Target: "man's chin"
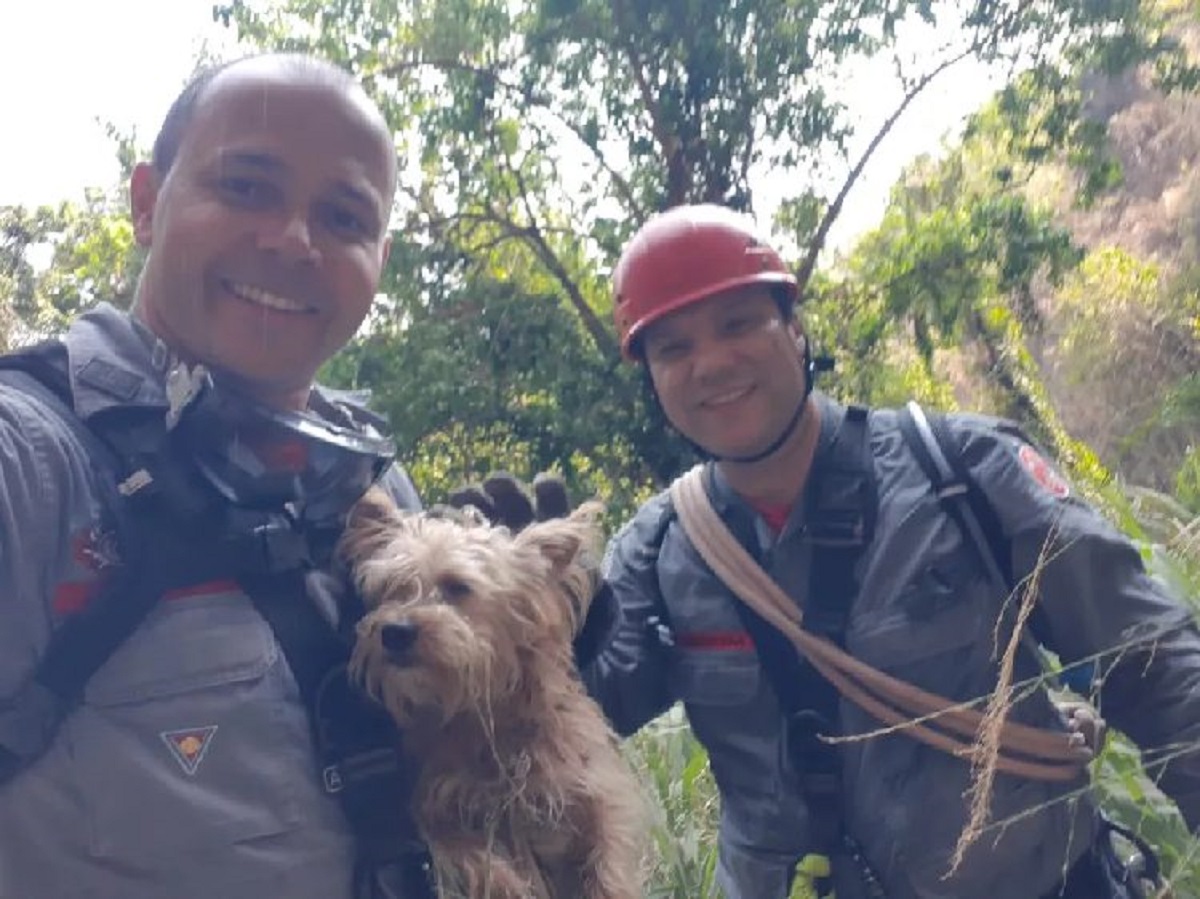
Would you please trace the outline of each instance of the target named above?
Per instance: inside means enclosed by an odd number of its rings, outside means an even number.
[[[741,460],[754,460],[770,447],[769,441],[762,440],[731,441],[726,440],[715,440],[710,443],[695,443],[705,454],[718,461],[737,462]]]
[[[208,366],[216,382],[246,396],[274,407],[286,406],[292,408],[303,405],[315,378],[315,373],[297,371],[298,367],[266,367],[259,365],[240,364],[235,360],[213,360]]]

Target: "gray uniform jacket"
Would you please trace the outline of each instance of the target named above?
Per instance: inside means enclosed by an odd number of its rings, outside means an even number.
[[[729,899],[784,899],[794,864],[810,851],[807,816],[794,772],[783,761],[779,708],[727,590],[713,575],[670,514],[665,493],[648,502],[611,544],[605,573],[621,612],[613,640],[584,674],[589,687],[621,733],[630,733],[679,700],[706,750],[721,797],[718,881]],[[949,423],[963,460],[994,508],[1012,545],[1017,578],[1030,573],[1048,540],[1052,551],[1040,577],[1041,599],[1049,632],[1042,639],[1068,661],[1118,646],[1141,628],[1165,629],[1154,653],[1133,653],[1108,673],[1102,695],[1104,716],[1145,748],[1200,739],[1200,639],[1192,617],[1145,571],[1138,551],[1091,508],[1077,500],[1018,435],[990,418],[954,415]],[[967,765],[903,735],[891,734],[842,745],[845,819],[892,899],[951,897],[1033,899],[1050,890],[1092,838],[1095,817],[1084,784],[1051,785],[997,774],[990,819],[1007,825],[988,828],[952,879],[944,879],[948,860],[966,819]],[[850,611],[846,640],[853,656],[928,690],[958,700],[986,695],[996,681],[995,625],[1012,607],[1005,588],[988,578],[955,525],[945,514],[902,437],[894,411],[879,410],[869,417],[869,437],[878,489],[877,532],[859,561],[860,592]],[[712,500],[726,521],[737,514],[752,516],[758,544],[750,548],[779,585],[803,607],[808,586],[812,547],[805,541],[804,503],[798,503],[778,539],[717,474]],[[1200,754],[1194,751],[1161,770],[1161,782],[1193,828],[1200,826]],[[1033,725],[1062,728],[1062,719],[1041,690],[1019,702],[1012,718]],[[844,700],[841,709],[844,734],[865,733],[878,725]],[[675,645],[663,648],[645,622],[665,607]],[[1035,650],[1021,650],[1015,677],[1032,677],[1039,671]],[[824,424],[834,419],[836,406],[819,395]],[[831,433],[825,426],[817,453],[828,451]]]
[[[337,800],[322,790],[304,705],[272,630],[234,583],[212,582],[184,586],[169,593],[92,679],[80,707],[69,716],[46,755],[0,790],[0,898],[5,899],[349,899],[352,867],[352,841]],[[30,675],[56,623],[85,604],[102,578],[110,549],[101,530],[95,466],[53,413],[25,394],[0,385],[0,702]],[[69,336],[76,411],[82,418],[126,402],[163,403],[164,350],[142,327],[109,306],[78,319]],[[98,357],[130,374],[109,393],[77,374]],[[416,509],[419,499],[400,470],[388,477],[400,502]],[[123,389],[141,383],[136,396]]]

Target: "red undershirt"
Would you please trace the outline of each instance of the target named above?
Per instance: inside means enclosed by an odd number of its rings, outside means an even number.
[[[781,532],[789,517],[792,509],[792,504],[767,503],[748,501],[750,506],[762,517],[768,526],[777,535]]]

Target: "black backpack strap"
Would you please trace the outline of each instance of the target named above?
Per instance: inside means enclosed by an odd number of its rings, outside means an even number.
[[[803,618],[805,628],[844,648],[850,609],[859,592],[858,565],[864,551],[874,538],[878,501],[869,426],[869,409],[851,404],[840,422],[829,415],[828,427],[833,428],[832,438],[816,456],[806,492],[806,527],[812,549],[808,589]],[[840,728],[840,698],[835,688],[808,663],[803,664],[803,693],[809,695],[809,708],[791,715],[787,732],[787,748],[804,790],[814,832],[822,836],[831,858],[855,865],[865,898],[882,899],[884,890],[859,846],[844,826],[841,759],[837,748],[821,738],[836,734]]]
[[[974,548],[978,559],[993,580],[1011,591],[1018,585],[1013,566],[1012,546],[991,503],[967,470],[957,445],[951,436],[945,416],[937,413],[927,413],[913,400],[898,412],[898,422],[905,440],[930,481],[943,508]],[[1035,640],[1044,645],[1050,632],[1044,610],[1036,605],[1029,616],[1029,630]]]
[[[121,558],[107,593],[120,597],[121,602],[92,602],[55,629],[34,672],[16,694],[0,703],[0,784],[8,780],[41,755],[49,745],[67,712],[77,703],[87,681],[136,628],[158,598],[143,582],[151,576],[139,558],[140,543],[132,538],[132,525],[118,487],[126,478],[111,450],[73,413],[64,347],[60,344],[43,344],[19,354],[0,357],[0,382],[35,398],[48,410],[84,445],[91,461],[108,475],[97,479],[106,527],[112,527]]]
[[[353,634],[339,632],[306,597],[306,578],[303,570],[282,574],[252,574],[239,576],[239,582],[270,627],[282,649],[309,713],[325,791],[338,797],[354,832],[359,860],[356,873],[355,897],[373,897],[379,888],[374,879],[382,868],[394,866],[402,882],[404,899],[433,899],[432,862],[410,816],[403,813],[411,799],[414,769],[403,753],[400,733],[384,709],[364,695],[346,672]]]
[[[1011,589],[1014,584],[1011,545],[991,504],[970,475],[948,430],[945,416],[938,414],[928,414],[913,400],[898,412],[898,422],[905,440],[929,480],[943,508],[974,547],[981,563],[995,581]]]
[[[876,512],[875,485],[870,463],[866,408],[849,407],[842,416],[822,418],[821,446],[806,487],[806,531],[813,548],[808,596],[804,610],[804,628],[842,646],[851,603],[858,590],[854,569],[865,545],[872,539]],[[735,604],[758,648],[763,667],[785,713],[792,716],[819,716],[831,727],[837,722],[838,694],[810,665],[802,664],[789,640],[745,603]],[[814,691],[814,684],[802,682],[812,677],[822,686]],[[740,538],[745,545],[750,535],[741,533]],[[825,701],[819,710],[814,697]]]
[[[803,616],[804,628],[843,647],[850,608],[859,588],[855,572],[862,552],[873,538],[877,507],[876,488],[869,437],[869,411],[854,405],[835,415],[831,405],[821,422],[822,432],[805,494],[807,535],[812,547],[808,594]],[[865,897],[883,897],[882,889],[868,862],[844,827],[841,764],[837,748],[823,739],[839,731],[839,697],[835,688],[809,663],[801,659],[788,639],[743,601],[734,604],[751,638],[785,718],[785,753],[804,794],[815,849],[828,857],[848,858],[859,870]],[[823,896],[832,884],[821,879],[816,886]]]

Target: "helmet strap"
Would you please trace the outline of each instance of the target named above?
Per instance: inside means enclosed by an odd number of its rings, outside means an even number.
[[[705,455],[716,461],[723,461],[739,464],[753,464],[769,457],[779,450],[793,434],[801,422],[818,373],[833,369],[833,360],[829,357],[812,357],[809,339],[804,335],[803,366],[805,381],[804,392],[787,424],[776,438],[763,450],[747,456],[721,456],[703,449]]]
[[[806,384],[809,385],[787,424],[778,436],[764,449],[757,453],[746,456],[722,456],[706,451],[707,455],[716,461],[724,461],[739,464],[753,464],[771,456],[782,447],[795,431],[803,417],[807,404],[808,397],[811,392],[811,377],[806,377]]]
[[[741,464],[753,464],[776,453],[792,435],[801,422],[809,398],[814,388],[817,374],[834,369],[833,357],[825,356],[812,357],[808,336],[804,336],[803,367],[805,378],[804,392],[788,422],[781,432],[765,449],[747,456],[721,456],[681,434],[685,442],[703,459]],[[646,367],[644,384],[650,400],[662,411],[662,404]],[[678,432],[667,418],[667,425]]]

